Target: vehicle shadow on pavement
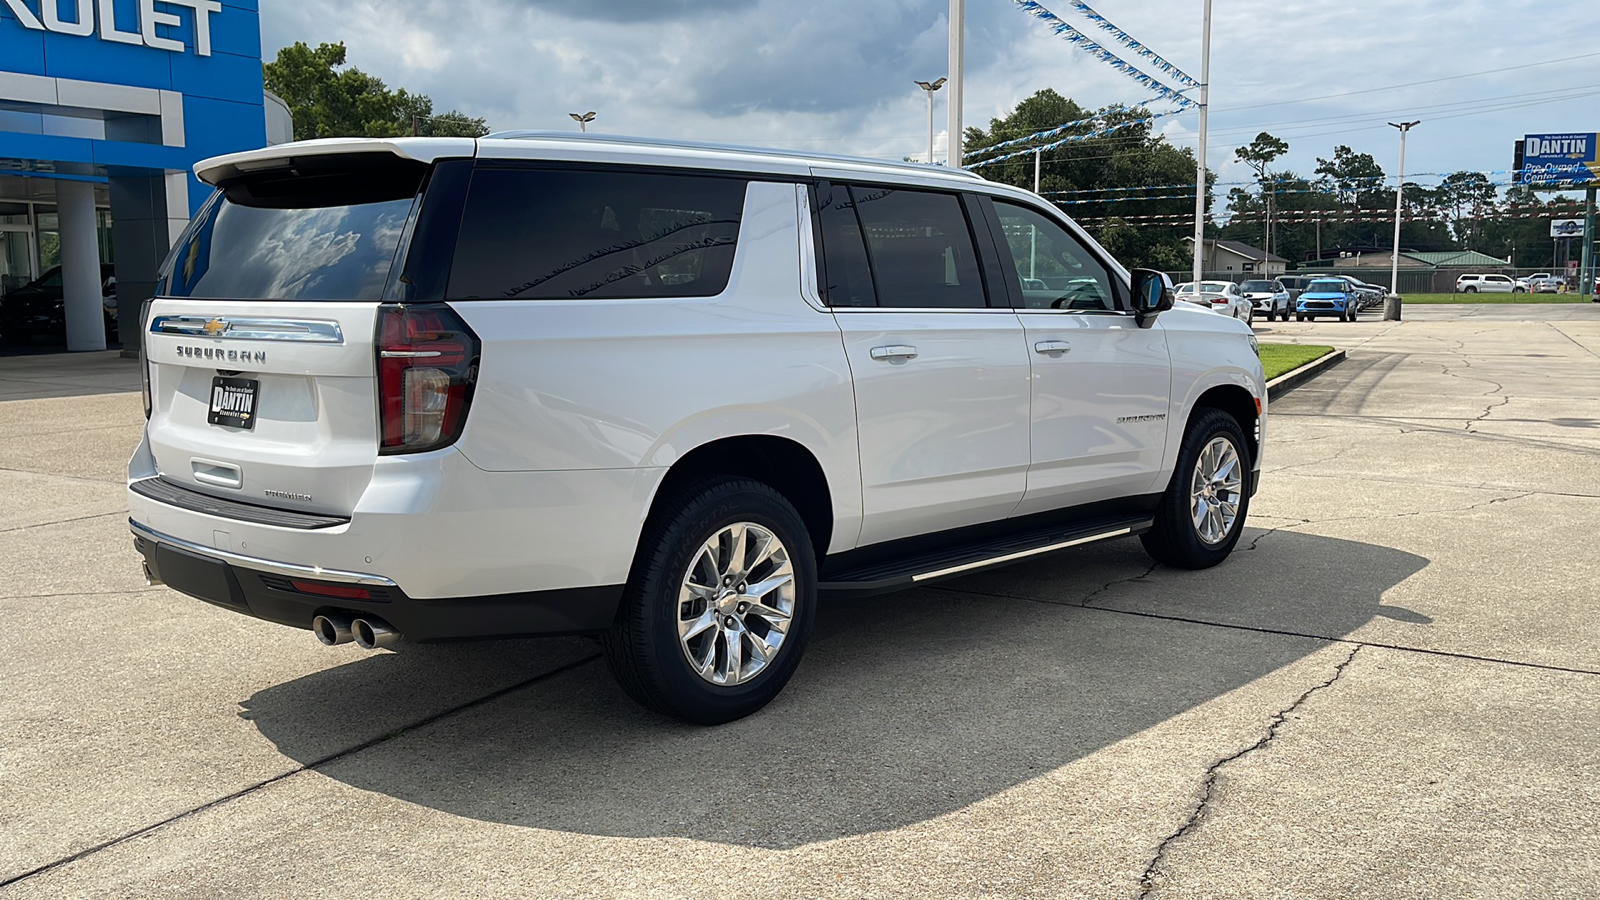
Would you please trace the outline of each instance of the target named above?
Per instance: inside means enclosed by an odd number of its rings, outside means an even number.
[[[690,727],[647,713],[628,700],[597,660],[318,767],[320,773],[355,787],[470,819],[577,833],[640,838],[671,837],[779,849],[905,826],[959,810],[1206,703],[1329,645],[1326,640],[1081,607],[1111,585],[1139,580],[1148,568],[1135,542],[1119,542],[929,589],[826,605],[819,612],[817,635],[797,676],[773,704],[753,717],[718,728]],[[1373,544],[1282,532],[1273,537],[1283,559],[1318,559],[1310,575],[1287,580],[1279,565],[1250,565],[1245,552],[1203,576],[1157,569],[1163,599],[1189,604],[1194,618],[1233,605],[1281,604],[1279,611],[1316,607],[1316,633],[1336,638],[1398,608],[1381,604],[1384,593],[1427,565],[1428,559]],[[393,658],[380,655],[260,691],[245,703],[258,730],[286,755],[308,763],[324,757],[330,740],[349,727],[349,747],[361,742],[348,712],[385,699],[362,683],[387,684]],[[432,679],[453,679],[460,647],[422,650],[411,666],[438,661]]]

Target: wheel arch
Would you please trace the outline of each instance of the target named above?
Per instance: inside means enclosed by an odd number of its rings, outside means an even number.
[[[827,553],[833,536],[835,504],[824,469],[814,453],[798,441],[770,434],[746,434],[715,439],[692,449],[673,463],[657,487],[648,507],[647,519],[658,514],[661,506],[682,487],[698,479],[719,475],[750,478],[768,485],[781,494],[793,505],[805,524],[819,562]]]
[[[1252,462],[1260,458],[1262,434],[1261,419],[1256,398],[1249,390],[1238,384],[1228,383],[1213,386],[1202,392],[1191,406],[1185,424],[1193,419],[1202,409],[1217,409],[1230,415],[1239,423],[1250,443],[1249,448]]]

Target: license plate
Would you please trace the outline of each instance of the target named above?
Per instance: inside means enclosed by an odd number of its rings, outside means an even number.
[[[213,379],[208,419],[209,424],[252,430],[256,419],[256,409],[258,390],[258,380],[216,376]]]

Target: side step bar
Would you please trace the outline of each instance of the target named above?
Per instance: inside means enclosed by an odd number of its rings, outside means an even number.
[[[1075,528],[1058,527],[1034,530],[978,543],[967,543],[824,575],[819,584],[819,593],[835,596],[870,596],[966,575],[1101,541],[1141,534],[1153,527],[1153,519],[1149,514],[1087,523]]]

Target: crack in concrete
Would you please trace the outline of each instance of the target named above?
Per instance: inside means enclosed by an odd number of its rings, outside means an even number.
[[[1209,810],[1216,793],[1217,782],[1222,768],[1271,744],[1290,715],[1300,708],[1311,696],[1331,686],[1339,680],[1364,645],[1356,644],[1342,661],[1336,664],[1330,677],[1306,690],[1289,706],[1275,714],[1262,737],[1253,744],[1213,763],[1207,768],[1202,785],[1200,799],[1181,826],[1159,844],[1154,855],[1141,876],[1139,898],[1148,898],[1158,886],[1158,880],[1162,875],[1162,865],[1170,848],[1178,841],[1198,828],[1204,816]]]
[[[1101,594],[1118,585],[1131,583],[1143,580],[1150,575],[1159,567],[1159,563],[1153,562],[1140,575],[1114,580],[1091,592],[1082,599],[1077,605],[1081,607],[1087,607]]]

